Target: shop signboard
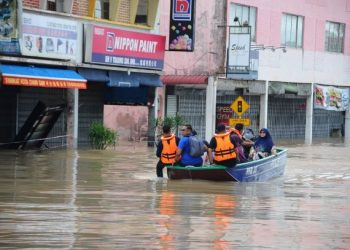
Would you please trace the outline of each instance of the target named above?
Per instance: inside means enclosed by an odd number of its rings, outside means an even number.
[[[86,32],[85,61],[91,63],[113,65],[140,68],[147,68],[151,69],[162,70],[164,65],[165,36],[158,35],[147,33],[142,33],[94,25],[86,25]]]
[[[21,44],[21,50],[22,54],[27,56],[51,58],[71,60],[76,60],[78,51],[78,22],[69,20],[65,18],[60,18],[28,13],[23,13],[22,17]]]
[[[228,55],[227,68],[227,74],[237,73],[244,74],[249,74],[250,68],[250,43],[251,37],[250,30],[250,26],[229,26],[229,41],[227,51]]]
[[[336,111],[344,111],[348,109],[349,105],[349,88],[338,88],[331,86],[329,86],[315,85],[314,92],[314,108],[319,109],[331,110]]]
[[[15,0],[2,0],[0,6],[1,4],[0,13],[0,54],[7,55],[20,55],[20,50],[18,38],[18,5],[19,3]]]
[[[221,124],[229,125],[229,121],[233,115],[233,113],[232,109],[231,109],[229,104],[217,104],[216,107],[216,125]]]
[[[229,121],[229,126],[233,127],[237,124],[239,123],[244,125],[245,126],[250,126],[251,124],[251,123],[250,119],[246,118],[231,118]]]
[[[195,19],[194,15],[195,11],[195,0],[171,0],[170,20],[169,37],[169,51],[194,51],[194,36],[195,32],[194,31]]]

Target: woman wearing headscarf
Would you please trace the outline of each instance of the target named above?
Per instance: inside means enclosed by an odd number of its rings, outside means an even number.
[[[259,132],[259,136],[257,140],[255,142],[253,147],[251,148],[253,149],[250,155],[254,160],[256,159],[260,159],[270,155],[274,150],[274,145],[273,140],[267,128],[261,128]]]

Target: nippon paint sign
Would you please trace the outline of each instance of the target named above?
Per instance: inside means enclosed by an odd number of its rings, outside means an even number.
[[[86,25],[86,42],[85,61],[87,62],[101,64],[125,66],[141,68],[148,68],[162,70],[164,64],[165,38],[164,36],[146,33],[135,32],[107,27],[92,25]]]

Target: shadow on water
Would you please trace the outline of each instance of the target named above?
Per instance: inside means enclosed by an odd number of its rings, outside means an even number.
[[[350,168],[347,158],[349,148],[339,146],[335,152],[333,144],[319,144],[309,147],[298,145],[290,146],[285,176],[265,183],[246,183],[174,180],[155,177],[155,164],[154,149],[143,147],[118,147],[114,150],[101,151],[89,150],[70,151],[66,150],[50,150],[38,152],[8,151],[0,151],[0,247],[8,249],[28,248],[81,249],[225,249],[239,248],[258,249],[263,248],[286,249],[324,249],[335,248],[346,249],[350,244]],[[326,157],[332,149],[332,157]]]

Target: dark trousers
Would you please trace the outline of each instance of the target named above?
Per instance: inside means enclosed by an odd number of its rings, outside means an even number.
[[[215,161],[214,159],[214,163],[216,164],[221,165],[228,167],[235,167],[236,163],[236,158],[233,159],[232,159],[221,161]]]
[[[157,164],[156,170],[157,176],[158,177],[163,177],[163,168],[167,165],[169,164],[163,164],[160,159]]]

